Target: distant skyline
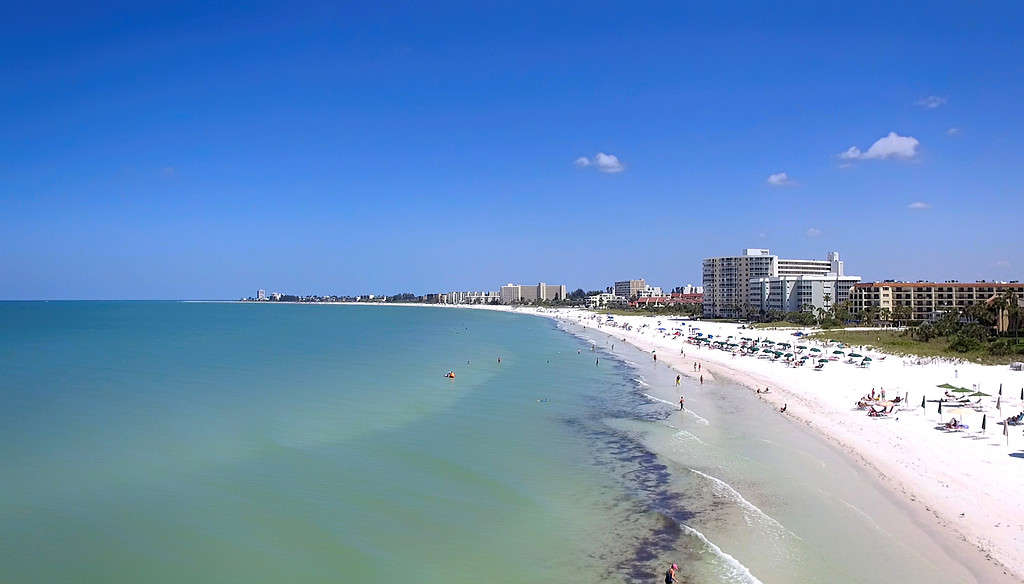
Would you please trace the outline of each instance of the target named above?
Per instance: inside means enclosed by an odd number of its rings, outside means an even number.
[[[314,6],[251,3],[236,9],[181,2],[164,4],[14,6],[0,28],[3,91],[0,95],[0,299],[235,298],[267,291],[340,294],[491,290],[505,282],[566,284],[569,288],[601,289],[617,280],[642,277],[666,289],[701,280],[701,259],[764,246],[783,257],[823,259],[828,251],[840,250],[848,272],[870,280],[1024,280],[1021,220],[1024,215],[1024,50],[1021,3],[822,6],[818,3],[733,3],[729,10],[681,3],[492,4],[470,3]]]

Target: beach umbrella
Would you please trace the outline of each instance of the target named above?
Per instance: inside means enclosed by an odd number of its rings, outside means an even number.
[[[817,348],[811,348],[810,351],[813,352],[821,352],[821,350]],[[1022,389],[1022,392],[1024,392],[1024,389]]]
[[[792,357],[793,355],[793,353],[787,353],[783,356],[788,357]]]
[[[937,387],[945,389],[957,389],[957,387],[953,385],[948,383],[943,383],[945,384],[938,385]]]
[[[800,349],[807,349],[807,346],[801,345],[799,345],[795,348]]]
[[[970,393],[972,390],[964,388],[957,388],[952,390],[953,393]]]
[[[924,395],[922,397],[922,401],[921,405],[922,409],[925,409],[926,403],[926,399]]]
[[[829,361],[826,359],[820,359],[819,358],[818,363],[826,363]]]
[[[973,393],[968,397],[986,397],[991,395],[983,392],[978,391]]]
[[[863,355],[856,353],[851,353],[850,352],[849,357],[854,358],[858,358],[863,357]]]
[[[836,350],[832,352],[832,354],[837,355],[844,355],[845,353],[845,352],[838,350]]]
[[[863,360],[864,361],[872,361],[872,358],[868,357],[864,357]]]
[[[1000,383],[999,391],[998,395],[1001,396],[1002,394],[1003,389],[1003,385],[1004,384]]]

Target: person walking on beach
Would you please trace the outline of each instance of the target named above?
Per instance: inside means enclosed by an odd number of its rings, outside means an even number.
[[[673,563],[670,568],[665,575],[665,584],[674,584],[678,582],[676,575],[678,568],[677,564]]]
[[[704,376],[700,375],[700,384],[703,384],[703,377]]]
[[[680,385],[681,380],[681,376],[679,375],[677,375],[675,381],[675,385],[678,386]]]
[[[780,410],[781,413],[785,413],[786,412],[788,407],[788,403],[784,403],[784,405]]]
[[[682,396],[681,395],[679,401],[680,407],[680,411],[682,411],[685,409],[684,404],[684,397]]]

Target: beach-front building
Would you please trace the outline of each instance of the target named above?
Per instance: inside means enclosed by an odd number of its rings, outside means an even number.
[[[784,275],[757,279],[751,283],[749,303],[757,312],[764,314],[772,310],[787,312],[794,312],[815,308],[830,309],[833,305],[843,303],[849,300],[852,288],[862,277],[838,274],[816,275],[801,274],[803,275]]]
[[[444,295],[442,302],[448,304],[490,304],[500,302],[500,293],[495,291],[453,291]]]
[[[925,321],[934,321],[944,313],[965,308],[972,305],[987,302],[995,296],[1011,290],[1017,294],[1018,298],[1024,298],[1024,285],[1019,282],[990,282],[982,281],[971,283],[964,283],[953,281],[941,282],[912,282],[885,281],[855,284],[851,294],[851,310],[855,315],[871,307],[891,311],[898,306],[908,307],[910,311],[910,320]]]
[[[628,299],[610,292],[593,295],[587,297],[587,306],[590,308],[596,308],[624,306],[628,304]]]
[[[705,317],[739,318],[749,313],[759,311],[760,307],[751,305],[752,287],[760,289],[764,284],[761,280],[766,278],[789,277],[805,275],[818,276],[843,275],[843,265],[838,252],[830,252],[825,260],[785,259],[772,254],[769,249],[748,248],[741,255],[709,258],[703,260],[703,282],[704,294],[703,313]],[[783,287],[780,281],[776,286]]]
[[[678,286],[673,289],[671,293],[688,294],[703,294],[704,290],[703,286],[698,286],[691,284],[687,284],[683,286]]]
[[[531,285],[523,285],[511,283],[502,286],[499,293],[501,304],[510,304],[543,300],[550,301],[563,300],[567,297],[565,285],[549,285],[542,282],[535,286]]]
[[[613,287],[613,291],[615,295],[630,299],[636,297],[640,291],[645,290],[647,287],[645,280],[641,278],[642,279],[618,281],[614,282]]]
[[[655,307],[654,308],[669,306],[701,304],[703,301],[703,293],[692,293],[688,294],[678,293],[673,293],[669,295],[645,296],[638,297],[629,302],[629,305],[635,308]]]

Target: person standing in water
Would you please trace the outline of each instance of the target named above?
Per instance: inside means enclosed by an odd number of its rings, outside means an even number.
[[[598,366],[599,364],[599,358],[595,359],[595,366]]]
[[[684,404],[684,397],[682,396],[681,395],[679,401],[680,407],[680,411],[682,411],[685,409]]]
[[[703,384],[703,377],[704,376],[700,375],[700,384]]]

